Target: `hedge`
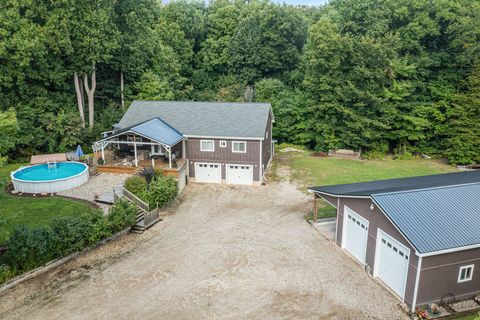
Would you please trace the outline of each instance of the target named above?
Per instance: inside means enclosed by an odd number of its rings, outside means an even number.
[[[119,200],[110,210],[109,215],[105,216],[99,211],[90,212],[77,217],[60,217],[53,220],[49,225],[33,228],[29,228],[25,226],[17,226],[14,230],[7,243],[8,249],[6,253],[0,257],[0,283],[4,282],[16,275],[43,265],[50,260],[61,258],[85,248],[93,246],[103,239],[107,238],[111,235],[135,224],[136,207],[125,200]]]
[[[156,207],[162,207],[167,204],[171,201],[177,196],[178,190],[178,186],[176,181],[173,176],[165,175],[156,175],[150,183],[146,198],[151,208]]]

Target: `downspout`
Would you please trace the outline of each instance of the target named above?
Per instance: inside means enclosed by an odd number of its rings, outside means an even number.
[[[414,312],[416,307],[417,300],[417,296],[420,276],[421,274],[422,260],[424,258],[420,256],[419,259],[417,266],[416,279],[414,289],[414,293],[412,303],[411,311]]]

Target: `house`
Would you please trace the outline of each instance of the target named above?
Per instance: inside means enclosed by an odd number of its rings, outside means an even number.
[[[273,153],[272,136],[272,124],[274,120],[271,105],[267,103],[186,102],[174,101],[134,101],[130,106],[118,124],[100,140],[94,143],[94,149],[105,161],[105,150],[115,148],[127,153],[133,154],[133,166],[168,166],[167,170],[185,165],[186,179],[203,183],[220,183],[244,185],[260,185],[263,181],[266,170],[271,161]]]
[[[448,298],[462,299],[471,297],[480,291],[480,171],[471,171],[407,178],[308,188],[316,197],[320,197],[337,208],[336,230],[334,239],[335,243],[343,249],[370,274],[384,285],[396,296],[413,310],[418,306]]]

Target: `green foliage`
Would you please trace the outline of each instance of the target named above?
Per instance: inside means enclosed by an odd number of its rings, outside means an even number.
[[[0,283],[3,283],[16,276],[17,275],[17,271],[10,266],[9,265],[1,264],[0,265]]]
[[[120,96],[124,96],[126,106],[133,99],[245,101],[252,99],[271,102],[275,113],[274,138],[279,141],[301,144],[311,149],[324,151],[337,148],[362,149],[368,156],[379,157],[384,150],[378,150],[378,144],[388,144],[390,151],[409,147],[409,151],[449,157],[451,163],[472,163],[480,161],[478,124],[474,120],[478,115],[479,103],[478,84],[480,44],[480,2],[467,0],[448,1],[400,0],[333,0],[321,7],[299,7],[277,4],[270,1],[238,1],[218,0],[205,3],[197,1],[170,1],[164,4],[154,0],[77,0],[28,2],[6,0],[0,23],[0,121],[0,157],[28,158],[31,154],[72,150],[78,144],[88,146],[121,117],[124,111]],[[95,63],[97,86],[94,99],[96,123],[93,129],[82,129],[73,82],[74,71],[83,79],[83,74],[91,75]],[[125,88],[120,92],[120,77]]]
[[[124,185],[125,189],[126,189],[139,197],[143,197],[142,196],[147,190],[147,185],[148,187],[147,181],[144,177],[135,175],[126,179]]]
[[[169,203],[176,197],[178,192],[178,188],[177,183],[174,177],[169,175],[156,175],[152,180],[149,186],[149,190],[146,197],[151,208],[157,207],[162,207]]]
[[[74,252],[79,251],[89,244],[89,230],[87,221],[77,217],[60,217],[53,220],[50,225],[53,243],[52,248],[53,256],[58,258],[66,256]]]
[[[91,211],[83,213],[80,218],[84,222],[87,233],[85,244],[87,246],[92,246],[96,244],[103,239],[110,237],[112,234],[112,229],[110,221],[103,215],[103,212],[96,210]]]
[[[137,208],[136,210],[136,206],[125,200],[120,200],[115,203],[110,209],[107,218],[111,233],[115,233],[132,226],[136,223]]]
[[[30,229],[24,226],[18,226],[14,231],[10,237],[8,244],[8,249],[2,260],[6,261],[9,267],[20,272],[29,270],[45,263],[54,257],[54,253],[50,249],[54,240],[52,232],[48,229],[44,227],[41,227]]]

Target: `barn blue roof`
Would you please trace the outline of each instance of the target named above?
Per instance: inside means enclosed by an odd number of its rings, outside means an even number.
[[[373,199],[416,249],[421,253],[426,253],[473,245],[480,244],[480,183],[442,187],[427,189],[372,195]]]
[[[158,118],[154,118],[143,122],[117,131],[113,134],[102,140],[110,139],[114,137],[128,132],[132,132],[158,142],[164,144],[168,146],[172,146],[184,139],[183,134],[162,120]]]

